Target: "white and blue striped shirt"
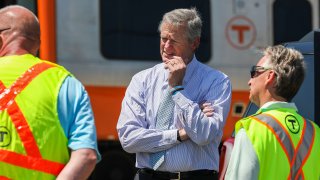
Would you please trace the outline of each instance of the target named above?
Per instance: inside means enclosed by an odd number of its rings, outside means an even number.
[[[202,169],[219,170],[219,158],[218,147],[221,140],[224,125],[230,108],[231,96],[231,86],[229,78],[224,74],[201,63],[194,57],[192,61],[187,66],[186,73],[183,82],[184,90],[180,91],[173,96],[175,103],[175,108],[170,125],[169,130],[165,130],[155,129],[155,122],[158,108],[161,101],[162,97],[168,86],[168,71],[164,69],[164,63],[159,64],[151,68],[140,72],[135,75],[129,85],[122,103],[122,108],[117,126],[118,133],[120,141],[124,150],[130,153],[136,153],[136,168],[151,168],[150,161],[150,153],[166,150],[165,161],[157,170],[162,171],[179,172]],[[198,105],[204,102],[210,102],[214,110],[214,116],[207,118]],[[182,142],[177,141],[177,130],[182,128],[185,129],[190,139]]]

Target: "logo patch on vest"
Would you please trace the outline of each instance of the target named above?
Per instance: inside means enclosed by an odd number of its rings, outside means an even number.
[[[8,146],[11,142],[11,134],[9,130],[5,127],[4,126],[0,126],[0,147],[4,147]]]
[[[290,131],[291,132],[295,134],[297,134],[300,130],[300,125],[298,121],[295,117],[296,116],[289,115],[287,117],[286,115],[285,122],[287,127]]]

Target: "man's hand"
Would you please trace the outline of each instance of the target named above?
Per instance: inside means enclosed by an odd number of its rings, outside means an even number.
[[[179,132],[179,134],[181,141],[185,141],[185,140],[189,139],[189,137],[184,129],[180,129]]]
[[[207,103],[205,102],[199,105],[200,107],[200,108],[204,114],[208,117],[212,117],[213,115],[214,110],[211,105],[211,103]],[[186,132],[185,129],[179,129],[179,133],[178,131],[181,141],[185,141],[185,140],[189,139],[189,137]]]
[[[211,105],[211,103],[202,103],[204,104],[200,104],[200,108],[204,114],[208,117],[212,117],[213,115],[214,110]]]
[[[182,84],[186,69],[186,65],[182,58],[178,56],[173,56],[168,60],[166,61],[165,65],[165,69],[168,69],[169,71],[169,76],[168,80],[170,87],[174,87],[177,86],[182,85]]]

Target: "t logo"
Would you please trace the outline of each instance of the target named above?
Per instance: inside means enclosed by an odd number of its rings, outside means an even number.
[[[296,118],[295,116],[291,115],[287,115],[285,119],[285,122],[287,127],[290,131],[291,132],[295,134],[297,134],[300,130],[300,126],[299,122]]]
[[[0,126],[0,147],[4,147],[8,146],[11,142],[11,134],[9,130],[5,127],[4,126]]]

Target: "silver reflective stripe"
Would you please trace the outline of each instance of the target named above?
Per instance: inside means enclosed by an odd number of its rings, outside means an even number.
[[[287,157],[291,163],[294,155],[294,147],[291,138],[287,135],[286,130],[282,128],[282,127],[278,122],[277,120],[276,120],[271,116],[264,114],[260,114],[256,116],[254,116],[266,124],[271,128],[273,129],[273,131],[277,134],[275,134],[281,141],[282,142],[278,142],[283,146],[285,152],[287,152]]]
[[[307,120],[303,120],[306,124],[304,129],[304,133],[302,138],[302,142],[301,144],[296,151],[297,155],[296,159],[294,159],[294,163],[292,167],[291,168],[291,178],[293,179],[298,175],[298,176],[300,178],[298,179],[302,179],[302,175],[300,172],[299,176],[298,174],[298,172],[300,167],[301,169],[303,165],[304,164],[302,164],[304,160],[308,158],[309,150],[310,152],[313,145],[314,139],[313,140],[315,131],[313,126],[311,122]]]
[[[295,149],[292,142],[291,137],[288,136],[286,132],[290,132],[283,128],[283,127],[278,121],[271,116],[266,114],[260,114],[254,117],[255,118],[263,122],[270,128],[275,132],[275,134],[281,142],[279,142],[282,146],[287,155],[287,157],[289,160],[290,164],[292,164],[291,168],[290,172],[291,178],[289,179],[295,179],[297,175],[298,180],[302,179],[302,173],[298,173],[300,168],[302,168],[303,164],[302,164],[305,159],[308,158],[308,154],[311,149],[313,145],[313,140],[315,131],[313,125],[309,121],[304,119],[304,123],[305,123],[304,127],[302,131],[303,133],[301,138],[299,142],[302,140],[301,144],[298,146],[296,151]],[[295,153],[296,153],[296,157],[294,158]],[[294,162],[292,165],[293,160]]]

